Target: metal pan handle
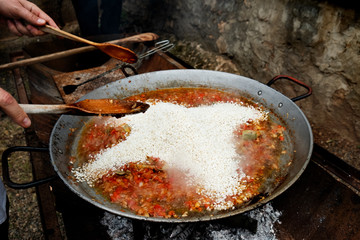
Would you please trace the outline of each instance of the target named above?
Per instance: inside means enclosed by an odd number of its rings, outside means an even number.
[[[312,93],[312,89],[311,87],[307,85],[303,82],[292,77],[285,75],[279,75],[277,76],[276,76],[267,83],[267,86],[271,86],[274,82],[280,79],[285,79],[295,83],[298,85],[303,87],[308,90],[308,92],[302,95],[292,98],[291,100],[295,102],[296,101],[303,99],[311,95]]]
[[[138,73],[136,69],[132,66],[128,64],[123,65],[121,66],[121,70],[123,73],[125,77],[133,76],[133,75],[137,75]],[[132,76],[131,74],[130,72],[129,74],[127,69],[129,69],[132,73]]]
[[[14,152],[18,152],[19,151],[23,152],[25,151],[32,152],[30,151],[39,152],[49,152],[48,148],[33,147],[23,146],[17,146],[15,147],[11,147],[5,150],[2,155],[2,165],[3,179],[5,184],[9,187],[15,189],[24,189],[32,187],[43,184],[55,179],[57,177],[56,175],[46,178],[26,183],[21,184],[13,182],[10,178],[9,168],[8,161],[9,156]]]

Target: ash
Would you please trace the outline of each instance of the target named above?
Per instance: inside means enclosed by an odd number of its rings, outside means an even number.
[[[107,232],[111,239],[118,240],[122,240],[133,239],[133,227],[132,222],[129,218],[120,217],[116,215],[105,212],[104,216],[101,220],[101,224],[107,227]]]
[[[211,239],[216,240],[277,240],[274,228],[274,223],[282,223],[278,220],[282,213],[275,209],[269,203],[259,208],[240,215],[224,219],[207,222],[187,223],[158,223],[134,220],[105,212],[101,222],[107,228],[107,232],[110,238],[114,240],[124,240],[141,239],[148,240],[153,239],[196,240],[207,240]]]

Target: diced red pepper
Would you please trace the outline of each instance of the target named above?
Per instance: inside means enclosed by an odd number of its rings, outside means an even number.
[[[159,216],[164,217],[166,214],[166,212],[164,208],[158,204],[157,204],[155,205],[154,206],[154,216]]]

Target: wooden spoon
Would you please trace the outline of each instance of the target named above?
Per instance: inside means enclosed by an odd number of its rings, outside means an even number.
[[[126,48],[122,47],[121,46],[109,43],[97,43],[80,37],[61,30],[48,25],[46,25],[40,28],[41,31],[45,32],[70,39],[71,40],[82,42],[93,46],[97,48],[105,53],[110,56],[114,58],[130,64],[135,63],[137,60],[137,55],[132,51]]]
[[[113,115],[130,114],[134,113],[145,112],[149,108],[148,104],[140,102],[120,100],[116,99],[87,99],[76,103],[68,104],[54,104],[50,105],[38,104],[19,104],[27,114],[57,114],[68,113],[68,112],[76,114],[92,114],[99,115],[103,114],[108,115]]]

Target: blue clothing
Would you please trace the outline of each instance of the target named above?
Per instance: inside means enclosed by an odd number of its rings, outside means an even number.
[[[4,185],[0,179],[0,224],[2,224],[7,219],[6,208],[6,190]]]

